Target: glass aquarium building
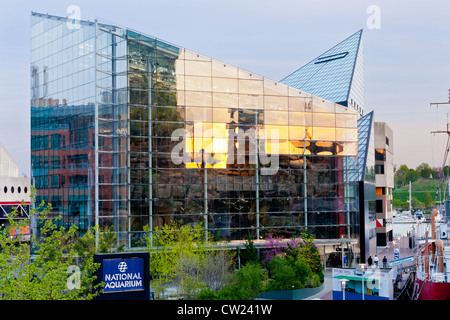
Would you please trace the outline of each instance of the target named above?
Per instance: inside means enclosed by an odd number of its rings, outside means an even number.
[[[114,227],[120,242],[130,247],[138,246],[146,225],[151,230],[173,220],[181,224],[202,223],[208,237],[220,240],[241,240],[248,235],[256,239],[264,239],[268,234],[289,237],[308,231],[320,242],[345,241],[357,247],[360,235],[358,176],[358,112],[353,108],[332,102],[295,88],[130,29],[88,21],[72,21],[67,18],[31,13],[31,134],[32,178],[37,191],[37,201],[52,202],[54,214],[62,215],[61,224],[75,224],[83,231],[95,225]]]

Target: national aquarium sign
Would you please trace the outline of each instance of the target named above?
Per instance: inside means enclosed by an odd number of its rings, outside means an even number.
[[[93,256],[96,263],[100,263],[100,267],[97,271],[97,280],[104,283],[103,292],[98,298],[101,299],[142,299],[149,300],[149,258],[148,253],[118,253],[116,254],[101,254]]]
[[[103,281],[105,284],[104,289],[104,293],[111,292],[125,291],[144,290],[143,277],[144,262],[142,258],[134,258],[130,259],[103,259]]]

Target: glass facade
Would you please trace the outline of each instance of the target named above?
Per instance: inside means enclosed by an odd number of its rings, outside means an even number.
[[[62,214],[64,224],[76,223],[83,231],[98,222],[100,226],[113,226],[121,242],[130,247],[137,246],[147,224],[152,228],[173,221],[185,224],[200,222],[214,239],[239,240],[250,234],[255,240],[271,234],[289,237],[308,230],[318,239],[360,239],[358,180],[358,166],[358,113],[354,110],[222,62],[129,29],[81,21],[78,28],[68,28],[68,19],[32,13],[31,70],[32,173],[39,200],[52,202],[55,214]]]
[[[297,70],[280,81],[287,85],[337,103],[354,108],[360,115],[364,115],[364,75],[363,52],[362,29],[355,33],[335,46]]]

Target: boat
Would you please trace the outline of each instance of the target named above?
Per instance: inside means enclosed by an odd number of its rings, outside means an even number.
[[[447,239],[442,239],[436,236],[436,217],[439,215],[438,210],[434,209],[431,214],[431,239],[429,236],[428,227],[425,233],[425,243],[418,251],[415,256],[415,275],[414,286],[412,296],[412,300],[450,300],[450,246]],[[437,234],[442,236],[442,233]]]
[[[397,213],[394,215],[393,216],[393,220],[392,220],[395,225],[395,223],[406,224],[412,224],[417,222],[417,219],[410,214],[410,211],[404,211],[401,213]]]
[[[437,208],[433,209],[430,216],[431,231],[431,235],[428,234],[428,226],[425,232],[425,237],[423,245],[421,245],[415,256],[414,285],[411,300],[450,300],[450,249],[448,233],[449,228],[448,221],[448,214],[445,210],[445,218],[442,214],[443,208],[440,203]],[[450,150],[450,125],[447,114],[447,130],[431,132],[434,133],[444,133],[448,135],[443,164],[440,173],[440,177],[444,182],[444,169]],[[447,176],[448,197],[444,202],[449,204],[450,200],[450,178]],[[431,103],[430,105],[450,104],[450,98],[449,102],[441,103]],[[439,230],[436,230],[437,226]]]

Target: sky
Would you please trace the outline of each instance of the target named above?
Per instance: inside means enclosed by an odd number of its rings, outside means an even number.
[[[0,9],[0,142],[18,165],[21,175],[30,176],[30,17],[32,11],[61,16],[71,16],[71,6],[78,6],[81,19],[127,27],[255,73],[273,80],[280,80],[355,32],[363,28],[365,83],[365,112],[375,111],[375,121],[386,122],[394,132],[394,163],[398,168],[402,163],[413,169],[424,162],[435,168],[443,165],[447,134],[431,133],[446,129],[450,104],[430,105],[436,102],[449,102],[450,76],[450,2],[446,1],[317,0],[313,1],[299,0],[187,0],[65,1],[23,1],[18,0],[2,3]]]

